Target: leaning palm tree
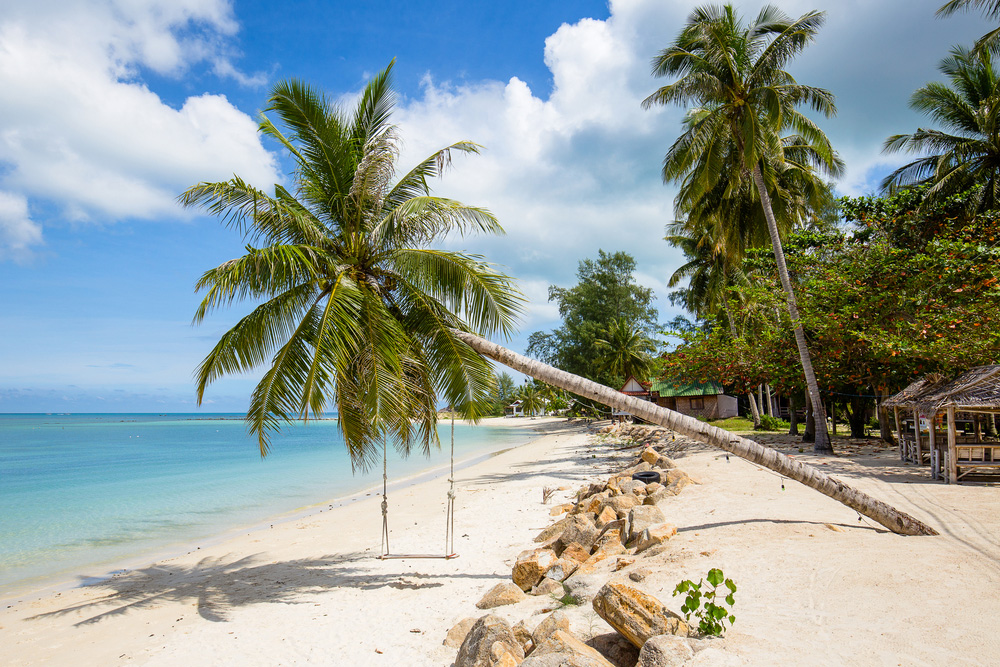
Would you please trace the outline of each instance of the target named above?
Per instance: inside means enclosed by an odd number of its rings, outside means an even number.
[[[900,134],[887,138],[883,150],[887,153],[905,152],[926,154],[901,167],[885,178],[882,187],[891,192],[903,187],[925,184],[929,185],[924,202],[931,204],[951,195],[968,190],[974,195],[967,202],[971,213],[1000,207],[1000,83],[991,56],[977,57],[964,48],[955,46],[938,67],[949,78],[949,84],[931,82],[915,91],[910,100],[910,107],[929,116],[946,129],[940,130],[921,128],[911,134]]]
[[[731,190],[752,181],[766,222],[808,389],[816,411],[817,432],[815,452],[832,453],[822,402],[783,253],[779,229],[772,205],[771,190],[782,170],[790,167],[782,152],[782,138],[788,130],[801,139],[801,153],[809,168],[835,175],[843,168],[824,133],[796,107],[806,104],[828,117],[836,113],[832,95],[826,90],[800,84],[782,68],[811,42],[824,20],[823,12],[810,12],[794,20],[772,6],[765,6],[754,21],[745,26],[731,5],[695,8],[677,39],[653,61],[653,76],[679,76],[677,81],[659,89],[643,101],[643,106],[696,103],[695,118],[666,153],[662,174],[666,182],[683,180],[692,193],[711,193],[723,182]]]
[[[595,341],[595,346],[602,356],[601,367],[615,377],[625,378],[632,376],[640,380],[647,380],[652,364],[650,356],[655,352],[655,344],[647,337],[642,329],[633,325],[625,318],[614,318]]]
[[[245,299],[260,303],[223,336],[196,370],[199,404],[209,383],[221,376],[267,367],[252,395],[246,419],[265,456],[272,433],[285,422],[335,409],[354,467],[368,468],[383,452],[387,440],[404,456],[416,445],[426,452],[437,442],[436,409],[439,398],[473,421],[489,411],[494,383],[490,364],[456,335],[461,332],[508,336],[523,300],[511,280],[479,257],[433,247],[448,232],[502,234],[496,219],[488,211],[431,195],[428,180],[439,175],[455,152],[477,153],[477,145],[461,141],[437,152],[406,173],[397,174],[398,138],[390,117],[394,104],[390,66],[370,80],[353,111],[341,110],[320,92],[295,80],[275,84],[259,124],[260,131],[283,145],[295,167],[291,191],[277,184],[271,195],[239,179],[195,185],[179,197],[184,206],[203,208],[243,235],[248,243],[246,254],[206,271],[196,286],[207,291],[194,319],[199,323],[209,312]],[[284,131],[267,114],[273,112]]]

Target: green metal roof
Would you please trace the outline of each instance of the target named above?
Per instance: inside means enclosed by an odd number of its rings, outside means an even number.
[[[651,390],[658,392],[661,397],[711,396],[723,393],[723,388],[718,384],[713,382],[703,383],[686,383],[670,380],[655,380],[652,385]]]

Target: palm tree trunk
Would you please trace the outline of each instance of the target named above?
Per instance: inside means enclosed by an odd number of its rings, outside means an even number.
[[[643,400],[628,396],[618,391],[518,354],[508,349],[467,332],[454,331],[454,335],[480,354],[543,382],[603,404],[629,413],[682,434],[723,449],[739,457],[767,468],[816,490],[842,503],[879,523],[895,533],[909,535],[937,535],[936,531],[918,520],[821,472],[762,445],[696,419]]]
[[[787,304],[793,328],[795,339],[807,386],[812,402],[816,427],[816,435],[814,445],[814,453],[832,454],[833,450],[827,430],[825,409],[819,390],[798,312],[796,299],[790,280],[779,234],[770,201],[758,162],[753,169],[753,176],[761,201],[772,242],[773,250],[781,283],[786,295]]]
[[[747,395],[749,402],[753,423],[753,428],[758,431],[761,427],[760,413],[752,390],[748,390]],[[737,334],[734,322],[726,299],[723,299],[722,303],[726,317],[728,322],[731,336],[735,342]]]

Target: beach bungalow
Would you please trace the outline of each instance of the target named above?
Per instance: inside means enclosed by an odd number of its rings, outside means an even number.
[[[658,380],[650,385],[650,391],[656,394],[655,402],[661,406],[691,416],[709,419],[723,419],[738,416],[737,399],[724,393],[722,386],[714,382],[698,383],[686,383],[670,380]]]
[[[522,407],[523,401],[519,399],[504,408],[504,417],[516,417],[523,416],[523,412]]]
[[[994,415],[1000,414],[1000,364],[972,368],[952,379],[939,374],[931,374],[912,383],[900,392],[883,402],[883,407],[893,409],[901,460],[919,464],[930,463],[932,478],[937,479],[943,476],[948,483],[956,483],[970,472],[987,469],[1000,470],[1000,439],[990,433],[995,433]]]

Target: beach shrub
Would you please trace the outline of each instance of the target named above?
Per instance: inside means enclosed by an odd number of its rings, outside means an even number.
[[[764,414],[760,414],[761,430],[770,431],[786,431],[790,428],[790,424],[787,421]]]
[[[731,626],[737,620],[731,610],[735,603],[734,597],[737,587],[731,579],[725,578],[723,572],[717,568],[712,568],[706,576],[707,582],[703,579],[697,583],[687,580],[679,582],[672,595],[686,593],[686,598],[681,608],[690,626],[692,616],[698,619],[698,632],[703,635],[721,636],[724,632],[726,622]],[[720,599],[720,585],[724,585],[729,592]]]

